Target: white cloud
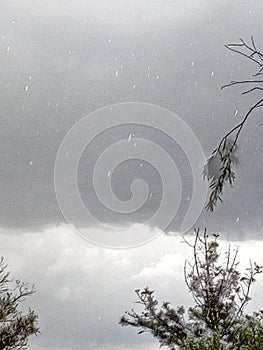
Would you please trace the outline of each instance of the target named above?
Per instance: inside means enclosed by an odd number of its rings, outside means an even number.
[[[144,267],[134,278],[157,277],[163,277],[163,276],[176,278],[181,277],[183,262],[182,256],[171,253],[169,253],[162,256],[157,263],[152,263],[148,266]]]
[[[50,348],[62,348],[68,344],[67,350],[71,348],[70,341],[74,342],[74,348],[85,349],[87,345],[95,349],[112,349],[110,344],[114,344],[114,350],[118,345],[123,349],[136,349],[129,344],[144,341],[144,337],[137,339],[135,331],[122,328],[118,325],[119,318],[125,310],[131,308],[135,298],[134,291],[137,287],[142,288],[147,285],[155,287],[155,283],[151,281],[151,276],[135,281],[132,277],[137,274],[157,258],[163,255],[173,238],[164,239],[164,244],[162,248],[156,240],[145,246],[128,250],[110,250],[94,246],[79,237],[67,226],[60,226],[41,232],[20,233],[16,232],[1,232],[0,237],[1,252],[5,258],[14,277],[36,285],[37,293],[28,302],[39,314],[42,335],[32,342],[38,349],[46,345]],[[162,286],[157,292],[162,295]],[[151,230],[145,226],[144,230]]]
[[[13,277],[36,284],[37,292],[27,303],[38,312],[40,319],[41,335],[37,338],[32,340],[33,349],[84,349],[88,348],[109,350],[118,348],[132,350],[147,348],[158,349],[158,342],[153,342],[150,336],[137,336],[135,330],[118,326],[119,317],[128,309],[132,308],[135,300],[134,289],[146,287],[155,290],[157,299],[170,301],[174,305],[188,305],[192,302],[183,279],[183,270],[184,260],[191,258],[191,248],[182,243],[181,237],[162,236],[148,244],[135,249],[125,250],[110,250],[93,246],[73,233],[69,227],[65,226],[50,228],[43,232],[0,232],[1,253],[5,256]],[[249,257],[263,265],[262,250],[263,242],[246,241],[248,242],[234,242],[233,245],[240,245],[240,252],[239,257],[242,263],[242,268],[247,267]],[[252,295],[254,299],[249,310],[261,307],[260,302],[263,289],[263,279],[259,277],[258,282],[253,289]],[[227,248],[228,242],[224,241],[223,248]],[[145,225],[144,230],[150,230]]]

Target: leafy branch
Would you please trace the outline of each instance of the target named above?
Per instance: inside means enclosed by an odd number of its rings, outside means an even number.
[[[206,209],[212,211],[213,211],[218,201],[222,201],[222,195],[225,184],[228,183],[232,186],[235,179],[235,173],[233,169],[238,163],[237,152],[237,143],[240,136],[241,132],[250,116],[256,109],[263,107],[263,98],[256,101],[250,108],[244,117],[243,120],[230,130],[221,140],[217,148],[213,152],[206,165],[204,171],[204,177],[207,177],[211,191]],[[245,85],[245,91],[242,92],[242,95],[263,91],[262,83],[263,85],[263,80],[256,79],[253,77],[257,77],[263,74],[263,53],[257,49],[253,35],[250,39],[251,43],[247,43],[242,39],[240,39],[240,43],[224,45],[227,49],[235,53],[239,54],[248,59],[258,66],[257,72],[252,75],[252,80],[244,80],[232,81],[220,88],[223,89],[237,85]],[[217,173],[216,175],[210,172],[209,167],[211,168],[217,161]],[[248,84],[253,86],[251,88],[247,88]]]
[[[35,293],[35,289],[33,285],[30,289],[27,284],[19,281],[19,280],[14,281],[9,278],[10,273],[6,271],[7,267],[2,256],[0,259],[0,350],[23,350],[27,348],[28,341],[28,337],[33,334],[37,335],[39,331],[37,324],[38,317],[33,310],[29,309],[27,313],[23,314],[19,309],[20,303],[24,301],[26,297],[30,296]]]
[[[202,234],[197,228],[193,244],[184,238],[184,242],[193,249],[193,261],[185,261],[184,273],[185,281],[189,291],[193,297],[195,305],[187,310],[182,306],[173,309],[168,302],[163,302],[160,307],[154,296],[154,292],[147,287],[141,291],[136,289],[137,303],[144,309],[140,314],[133,309],[125,312],[125,315],[121,317],[120,322],[121,326],[131,326],[139,329],[138,334],[149,332],[160,341],[160,346],[165,346],[172,350],[176,350],[176,345],[183,349],[182,345],[193,339],[203,339],[207,337],[212,341],[214,334],[220,342],[227,342],[231,345],[235,339],[235,331],[245,319],[244,308],[250,300],[251,285],[256,281],[256,276],[262,272],[262,267],[254,263],[248,267],[245,274],[241,274],[237,269],[238,265],[237,257],[238,249],[232,251],[230,247],[226,250],[224,259],[220,259],[218,235],[208,236],[206,229]]]

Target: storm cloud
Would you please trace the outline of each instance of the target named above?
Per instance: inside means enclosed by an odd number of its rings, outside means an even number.
[[[155,348],[150,338],[137,338],[132,330],[122,329],[117,324],[119,316],[134,299],[133,290],[146,284],[159,291],[160,297],[181,304],[190,302],[180,291],[183,286],[181,266],[187,252],[182,255],[175,251],[181,237],[162,236],[146,246],[123,252],[94,247],[78,237],[69,229],[57,203],[54,186],[54,168],[58,150],[68,131],[85,116],[99,108],[114,104],[135,101],[157,105],[172,111],[188,124],[200,141],[207,158],[226,132],[240,121],[257,96],[242,95],[239,88],[219,89],[230,80],[248,78],[257,68],[241,56],[231,54],[224,46],[227,42],[236,42],[241,37],[248,40],[253,35],[259,47],[263,48],[263,24],[261,18],[263,7],[260,1],[171,1],[167,0],[155,1],[38,1],[0,2],[1,19],[0,30],[0,136],[1,144],[0,177],[1,199],[0,206],[1,250],[15,275],[36,284],[38,292],[34,298],[35,306],[39,309],[42,334],[34,343],[37,349],[86,349],[88,342],[93,349],[130,349]],[[145,179],[152,194],[145,206],[133,215],[118,215],[106,210],[99,202],[93,187],[92,168],[101,152],[114,142],[127,138],[131,132],[137,137],[153,141],[162,147],[178,164],[182,179],[183,201],[175,218],[166,231],[171,235],[175,235],[185,213],[191,193],[191,171],[187,157],[178,145],[161,132],[152,128],[133,125],[109,130],[95,138],[83,154],[79,168],[79,188],[83,201],[99,221],[132,228],[135,223],[143,223],[157,208],[161,198],[162,179],[151,165],[134,160],[121,164],[112,175],[112,187],[119,200],[128,200],[131,195],[131,183],[136,178]],[[237,176],[233,189],[227,187],[215,213],[203,212],[195,225],[208,228],[209,232],[219,232],[230,241],[236,240],[247,249],[252,249],[247,240],[256,239],[261,245],[262,225],[263,166],[262,161],[263,144],[262,113],[260,109],[251,116],[239,140],[240,164],[235,172]],[[145,230],[155,230],[144,225]]]

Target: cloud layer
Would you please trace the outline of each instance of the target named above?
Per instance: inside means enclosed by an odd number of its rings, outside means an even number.
[[[254,67],[240,57],[233,55],[224,48],[224,44],[253,35],[261,48],[263,39],[262,5],[260,1],[223,0],[212,5],[210,1],[154,0],[74,1],[50,0],[44,1],[15,0],[1,3],[0,54],[1,77],[0,82],[0,137],[1,141],[0,172],[1,201],[0,206],[0,249],[10,267],[13,277],[36,284],[37,292],[28,302],[39,314],[42,334],[36,339],[32,339],[32,349],[45,350],[93,349],[102,350],[158,350],[158,345],[148,336],[137,336],[134,330],[119,327],[118,320],[125,310],[131,308],[135,297],[133,290],[147,286],[156,290],[158,299],[171,301],[174,305],[187,304],[191,302],[182,278],[184,260],[192,255],[179,237],[162,236],[146,245],[127,251],[107,250],[91,245],[74,234],[65,224],[56,200],[53,175],[56,156],[60,145],[67,132],[84,116],[101,107],[116,103],[137,101],[155,104],[171,110],[188,123],[199,139],[208,157],[224,133],[241,120],[254,99],[250,95],[239,97],[242,91],[238,89],[220,90],[220,86],[234,79],[243,79],[254,73]],[[240,257],[243,265],[250,256],[262,264],[262,220],[263,170],[262,115],[258,110],[249,121],[240,141],[240,163],[234,189],[226,188],[223,202],[214,214],[203,213],[196,225],[208,227],[209,232],[223,232],[223,238],[241,246]],[[161,196],[161,179],[147,163],[141,169],[139,160],[128,162],[117,168],[113,177],[112,187],[118,199],[127,200],[131,194],[130,184],[134,177],[144,178],[153,194],[144,209],[127,218],[105,210],[98,202],[92,181],[92,165],[103,150],[116,140],[125,139],[132,132],[139,137],[151,139],[171,155],[178,165],[182,180],[183,200],[178,215],[168,230],[175,233],[191,196],[190,167],[184,154],[167,136],[150,129],[135,127],[131,130],[124,127],[103,134],[90,145],[80,164],[80,191],[85,203],[99,220],[130,227],[130,233],[134,234],[131,223],[143,223],[158,206]],[[252,309],[260,306],[263,284],[261,278],[253,291]],[[88,229],[99,234],[96,227],[90,227],[87,222]],[[143,230],[151,235],[150,227],[142,226]]]
[[[63,221],[54,193],[53,176],[55,160],[59,146],[69,129],[84,116],[102,106],[127,101],[142,101],[162,106],[173,111],[189,124],[200,140],[207,156],[211,153],[224,133],[239,121],[252,101],[252,97],[241,98],[238,88],[220,92],[220,86],[232,79],[247,78],[254,67],[240,57],[233,56],[223,48],[226,42],[237,40],[241,36],[248,39],[252,33],[259,44],[262,39],[262,25],[258,2],[221,2],[212,8],[209,2],[172,1],[146,2],[134,8],[128,1],[101,2],[95,6],[93,1],[62,2],[58,1],[35,2],[23,1],[1,4],[5,15],[1,26],[0,57],[3,74],[0,84],[1,118],[1,144],[0,181],[2,196],[0,207],[0,218],[2,226],[28,229],[41,227]],[[204,214],[197,225],[203,226],[203,222],[215,230],[227,229],[239,237],[245,236],[247,230],[256,236],[261,229],[262,167],[261,157],[262,147],[262,130],[259,126],[262,118],[259,112],[252,117],[241,139],[241,161],[234,192],[228,189],[224,195],[225,203],[219,206],[216,217]],[[145,179],[155,194],[145,210],[127,218],[104,212],[104,208],[95,200],[91,177],[86,177],[80,192],[99,220],[111,220],[118,224],[144,220],[144,216],[154,211],[159,202],[160,179],[149,171]],[[127,138],[127,130],[121,128],[104,135],[91,145],[87,158],[83,160],[83,174],[90,174],[90,166],[101,149],[108,147],[114,138]],[[178,160],[182,156],[177,147],[164,136],[149,129],[141,130],[134,128],[135,136],[152,139]],[[122,199],[129,195],[130,190],[126,175],[136,173],[137,165],[131,162],[123,165],[116,173],[117,195]],[[183,197],[185,205],[189,194],[189,173],[185,169],[186,161],[179,164],[181,178],[185,180]],[[183,214],[181,211],[170,228],[176,230]],[[241,220],[236,224],[238,216]]]
[[[156,291],[157,298],[161,301],[165,300],[169,301],[174,305],[190,305],[192,302],[184,282],[183,273],[184,260],[192,258],[191,250],[182,240],[180,236],[162,236],[144,246],[135,249],[125,250],[109,250],[91,245],[80,238],[67,226],[62,226],[41,232],[15,233],[10,234],[2,231],[0,235],[0,246],[14,278],[23,280],[36,285],[37,293],[27,301],[28,305],[35,309],[39,315],[41,334],[38,338],[32,340],[32,349],[83,349],[87,348],[111,350],[120,348],[127,349],[158,348],[158,343],[153,341],[150,336],[137,336],[135,330],[118,326],[119,317],[128,309],[134,308],[135,295],[133,290],[147,286]],[[241,268],[247,267],[250,258],[262,264],[262,242],[246,241],[248,242],[232,242],[233,246],[240,245],[239,257],[241,262]],[[260,297],[263,287],[263,282],[260,276],[258,282],[253,289],[253,300],[249,311],[260,307]],[[223,241],[222,249],[227,249],[228,241]],[[145,226],[143,230],[151,230]]]

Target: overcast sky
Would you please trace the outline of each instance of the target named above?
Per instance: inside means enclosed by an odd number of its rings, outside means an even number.
[[[147,285],[156,290],[157,295],[176,304],[189,303],[182,276],[183,261],[190,253],[186,248],[182,249],[177,231],[183,219],[193,191],[189,160],[177,143],[159,130],[139,125],[126,125],[106,130],[89,145],[83,154],[78,171],[79,191],[84,203],[98,221],[115,226],[125,226],[129,236],[135,234],[135,224],[142,223],[135,235],[152,237],[164,228],[176,237],[161,236],[144,246],[129,250],[117,251],[95,246],[80,238],[68,227],[57,202],[54,186],[54,165],[59,148],[68,131],[84,117],[102,107],[123,102],[141,102],[157,105],[174,113],[187,123],[201,144],[205,157],[209,156],[225,132],[238,123],[257,96],[241,96],[241,89],[220,90],[220,87],[231,80],[249,78],[257,68],[242,57],[234,55],[224,48],[225,43],[236,42],[241,37],[247,40],[253,35],[259,47],[263,48],[262,2],[258,1],[224,1],[216,2],[204,0],[114,1],[0,1],[0,127],[1,152],[0,173],[1,200],[0,205],[0,248],[15,276],[35,284],[38,292],[31,300],[40,316],[41,335],[34,341],[33,349],[118,349],[156,349],[148,336],[136,336],[135,331],[118,327],[118,318],[134,301],[133,289]],[[202,213],[195,225],[219,232],[228,240],[237,242],[242,246],[243,256],[260,256],[262,225],[263,165],[262,161],[263,141],[262,114],[259,109],[250,119],[240,138],[240,161],[234,188],[227,188],[224,194],[224,203],[219,205],[215,213]],[[152,164],[136,159],[122,163],[112,175],[112,189],[120,200],[130,200],[133,179],[142,178],[148,183],[150,195],[144,207],[132,214],[116,214],[101,205],[97,198],[92,176],[96,159],[116,141],[129,137],[155,141],[178,164],[182,185],[182,196],[178,211],[167,227],[163,227],[164,214],[150,227],[145,223],[158,207],[162,194],[162,179],[169,177],[168,167],[161,176]],[[86,231],[101,237],[106,233],[87,219]],[[259,284],[254,295],[262,293],[263,283]],[[167,208],[173,205],[173,201],[167,201]],[[251,244],[250,240],[257,240],[257,246]],[[93,119],[90,128],[98,125]]]

